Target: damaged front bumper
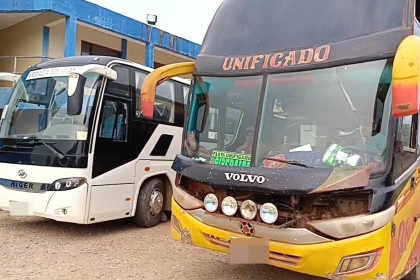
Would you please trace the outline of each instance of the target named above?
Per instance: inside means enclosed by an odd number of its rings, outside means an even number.
[[[229,218],[215,217],[196,210],[185,210],[173,199],[172,204],[172,215],[171,228],[173,239],[204,248],[229,254],[231,238],[254,238],[248,235],[253,235],[270,239],[268,264],[297,272],[330,279],[351,280],[382,279],[388,279],[389,248],[391,233],[391,223],[373,232],[360,236],[337,241],[330,240],[307,231],[300,231],[289,238],[300,239],[299,244],[293,244],[285,237],[280,238],[273,235],[274,230],[260,228],[250,223],[249,229],[243,221],[235,221]],[[246,234],[251,227],[253,234]],[[243,225],[247,228],[244,232]]]

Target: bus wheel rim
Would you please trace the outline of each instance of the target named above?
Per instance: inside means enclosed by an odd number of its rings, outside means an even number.
[[[160,213],[163,207],[163,196],[162,192],[158,189],[154,189],[156,190],[153,190],[152,194],[151,194],[149,206],[151,215],[154,216]]]

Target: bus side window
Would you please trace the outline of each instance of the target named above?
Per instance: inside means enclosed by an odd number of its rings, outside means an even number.
[[[175,123],[175,87],[173,81],[165,81],[156,88],[156,92],[154,108],[153,119],[157,121],[169,123]]]
[[[417,131],[418,115],[416,115],[399,118],[398,121],[397,136],[395,144],[395,162],[394,173],[395,179],[402,175],[416,160],[417,156]]]
[[[142,113],[141,112],[141,101],[140,96],[142,85],[145,79],[148,74],[149,73],[145,72],[136,69],[135,72],[135,81],[134,79],[135,85],[135,90],[136,94],[135,99],[135,112],[136,112],[135,116],[137,117],[141,117]]]
[[[130,68],[122,66],[113,66],[115,67],[111,67],[117,72],[117,80],[113,81],[108,80],[105,91],[106,94],[110,95],[123,97],[127,98],[131,98],[130,93],[130,85],[129,81],[130,77],[129,72]]]
[[[104,102],[101,119],[99,137],[113,140],[127,142],[127,121],[128,107],[127,103],[107,100],[104,100]]]

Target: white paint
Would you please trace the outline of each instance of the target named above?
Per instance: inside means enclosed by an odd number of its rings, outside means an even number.
[[[171,169],[172,163],[182,146],[182,127],[169,126],[161,124],[157,127],[138,157],[132,161],[125,164],[95,178],[92,178],[93,161],[94,157],[92,152],[88,154],[88,168],[80,169],[60,167],[49,167],[30,165],[24,165],[0,163],[0,178],[22,182],[51,184],[58,179],[67,178],[86,178],[87,183],[77,188],[66,191],[43,192],[33,193],[6,188],[0,185],[0,208],[10,212],[10,201],[29,203],[33,206],[33,215],[64,222],[83,224],[95,223],[134,216],[139,193],[143,184],[148,178],[163,174],[167,176],[173,187],[176,173]],[[149,156],[161,134],[168,134],[174,137],[166,156]],[[55,68],[49,68],[57,70],[33,73],[30,79],[71,72],[75,70],[59,70]],[[167,189],[165,206],[167,210],[172,196],[172,189]],[[87,132],[77,130],[77,139],[86,138]],[[24,170],[28,175],[23,179],[18,176],[19,170]],[[174,80],[180,81],[189,87],[189,82],[174,77]],[[137,64],[125,61],[120,63],[136,67]],[[92,135],[97,135],[97,122]],[[93,139],[92,151],[94,151],[96,139]],[[100,110],[96,109],[96,115],[100,114]],[[101,108],[102,99],[97,106]],[[65,69],[74,67],[61,67]],[[149,171],[144,170],[149,167]],[[99,118],[95,119],[99,122]]]

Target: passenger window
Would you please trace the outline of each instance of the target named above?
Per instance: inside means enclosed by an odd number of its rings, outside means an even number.
[[[105,92],[107,94],[120,96],[130,98],[130,89],[129,76],[130,78],[129,71],[130,69],[126,67],[121,66],[117,66],[112,68],[117,72],[117,80],[113,81],[108,81]]]
[[[412,165],[415,161],[417,157],[417,129],[418,115],[414,115],[398,119],[397,138],[396,137],[395,150],[396,159],[395,162],[395,177],[397,178]]]
[[[127,103],[107,100],[104,100],[104,104],[102,110],[102,115],[100,125],[99,137],[109,139],[116,141],[127,141],[127,121],[128,107]]]
[[[135,81],[136,99],[135,103],[136,105],[136,117],[141,117],[141,100],[140,95],[142,86],[145,79],[148,73],[136,70],[135,73]]]
[[[156,89],[156,94],[154,108],[153,119],[159,121],[163,122],[174,123],[175,119],[175,95],[174,82],[166,81],[159,85]]]

